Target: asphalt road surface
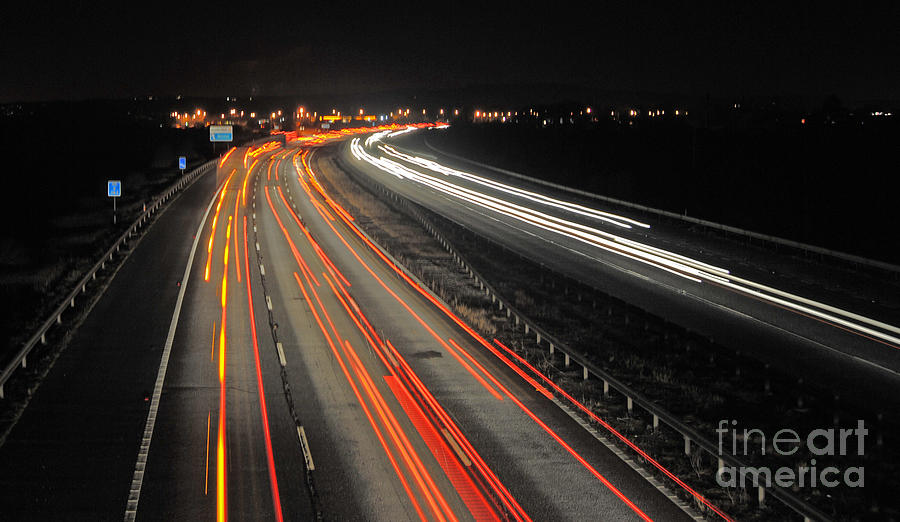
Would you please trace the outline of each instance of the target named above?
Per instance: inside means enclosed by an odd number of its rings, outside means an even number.
[[[317,184],[319,149],[271,147],[236,150],[224,160],[215,176],[207,175],[177,199],[139,243],[48,376],[0,451],[0,482],[4,520],[71,519],[205,520],[356,519],[376,520],[537,519],[686,519],[682,510],[597,441],[543,393],[543,386],[514,372],[501,349],[471,331],[378,250]]]
[[[900,365],[900,331],[897,327],[900,295],[897,278],[862,268],[844,269],[707,233],[671,220],[661,222],[648,214],[565,193],[508,176],[498,171],[438,153],[426,145],[427,135],[441,130],[428,129],[343,144],[328,151],[345,169],[354,169],[419,204],[529,258],[666,319],[823,386],[844,397],[880,397],[875,407],[887,412],[900,406]]]

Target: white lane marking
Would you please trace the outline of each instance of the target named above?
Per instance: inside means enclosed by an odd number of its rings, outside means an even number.
[[[159,405],[162,390],[166,374],[168,362],[175,335],[183,301],[199,239],[213,204],[224,186],[223,184],[213,195],[195,234],[189,257],[185,269],[161,359],[143,435],[137,458],[124,516],[125,521],[135,521],[137,508],[139,501],[143,478]]]
[[[268,296],[265,297],[267,308],[270,311],[274,310],[273,309],[271,298]]]
[[[283,349],[283,344],[279,341],[276,345],[277,350],[279,358],[280,366],[285,367],[286,365],[286,360],[285,355]]]
[[[298,435],[306,463],[308,471],[314,471],[315,467],[309,447],[304,428],[302,426],[298,426],[297,429]]]

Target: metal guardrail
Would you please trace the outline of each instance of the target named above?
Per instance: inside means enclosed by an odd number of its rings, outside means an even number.
[[[5,398],[4,387],[17,368],[26,368],[28,356],[38,343],[46,344],[46,335],[53,326],[62,324],[63,314],[70,308],[74,308],[77,296],[87,292],[87,286],[89,282],[95,280],[98,272],[104,269],[107,263],[112,261],[114,256],[143,225],[177,192],[188,186],[199,177],[213,169],[217,164],[218,158],[205,163],[182,176],[172,184],[156,198],[114,243],[83,277],[50,316],[26,342],[13,358],[6,365],[0,375],[0,399]]]
[[[524,328],[525,334],[534,334],[537,345],[547,344],[550,355],[559,352],[563,355],[566,368],[573,362],[582,367],[584,381],[592,376],[602,381],[605,396],[611,388],[626,398],[629,414],[637,406],[651,415],[654,429],[658,428],[660,421],[684,437],[684,453],[689,456],[694,446],[705,451],[717,459],[719,470],[727,464],[737,467],[746,467],[750,465],[728,453],[719,454],[717,444],[709,440],[692,427],[687,425],[652,401],[594,364],[529,319],[499,294],[438,231],[434,225],[424,214],[418,204],[388,189],[381,183],[351,167],[341,169],[370,190],[381,193],[409,211],[426,229],[454,258],[500,310],[506,310],[507,317],[515,320],[516,325]],[[769,487],[757,486],[757,498],[759,507],[763,507],[767,496],[773,497],[802,517],[805,522],[815,520],[828,521],[830,517],[791,492],[779,486]],[[337,158],[336,163],[343,164],[343,160]]]
[[[514,178],[578,195],[607,202],[620,206],[699,225],[712,229],[809,252],[879,269],[891,272],[900,273],[900,266],[847,253],[833,250],[792,240],[739,228],[630,202],[570,187],[536,178],[479,162],[440,149],[434,146],[425,137],[424,142],[427,147],[440,154],[484,168],[489,169]]]

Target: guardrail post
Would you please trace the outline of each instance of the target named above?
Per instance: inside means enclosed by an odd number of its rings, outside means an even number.
[[[61,318],[61,314],[58,314],[57,317],[57,324],[62,324]]]
[[[684,453],[687,457],[691,455],[691,447],[690,440],[687,435],[683,435],[684,441]]]
[[[631,397],[627,397],[627,409],[630,415],[633,411],[633,400]]]
[[[659,419],[657,415],[653,413],[652,418],[652,424],[654,431],[658,430],[659,426]]]
[[[524,326],[524,330],[525,334],[528,334],[529,332],[529,327],[528,323],[525,323]]]
[[[46,345],[46,333],[42,333],[41,336],[40,341],[42,345]]]
[[[763,507],[765,504],[765,489],[763,486],[759,486],[758,489],[758,503],[759,507]]]
[[[565,363],[565,367],[568,368],[570,364],[570,358],[568,352],[567,354],[566,352],[564,361]]]
[[[27,356],[23,356],[21,362],[22,369],[27,367]]]
[[[541,343],[541,336],[540,332],[536,332],[536,343],[539,344]]]
[[[585,365],[583,368],[583,380],[588,380],[589,375],[588,370],[588,369]]]
[[[3,384],[0,384],[0,399],[4,399],[5,397]]]
[[[75,306],[75,298],[73,297],[70,302],[70,307],[74,308]]]
[[[554,344],[552,343],[553,342],[549,343],[549,352],[551,355],[554,354],[555,350],[554,348]]]
[[[603,382],[603,397],[608,397],[609,395],[609,383],[608,381],[604,379]]]

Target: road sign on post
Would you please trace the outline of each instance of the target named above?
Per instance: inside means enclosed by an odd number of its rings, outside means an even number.
[[[121,197],[121,180],[108,180],[107,191],[107,196],[113,199],[113,208],[114,212],[113,217],[113,222],[115,225],[117,221],[116,210],[116,199]]]
[[[186,168],[186,157],[184,156],[179,156],[178,159],[178,164],[182,174],[183,176],[184,171]]]
[[[210,133],[210,142],[233,142],[233,127],[229,125],[225,126],[218,126],[214,125],[209,127]]]

